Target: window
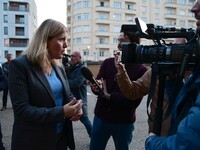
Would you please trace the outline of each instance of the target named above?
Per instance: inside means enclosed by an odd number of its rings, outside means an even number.
[[[75,9],[77,9],[81,8],[81,2],[77,2],[76,4],[75,2]]]
[[[179,0],[178,3],[181,4],[186,4],[186,1],[184,0]]]
[[[99,15],[99,19],[106,19],[107,18],[105,13],[100,13]]]
[[[106,54],[103,54],[106,52],[103,51],[99,51],[99,56],[102,57]]]
[[[121,14],[114,14],[113,16],[114,20],[121,20]]]
[[[188,16],[193,17],[194,17],[194,12],[193,14],[190,10],[188,13]]]
[[[105,6],[105,3],[104,2],[100,2],[100,6],[103,7]]]
[[[119,26],[114,26],[113,28],[113,32],[115,32],[119,33],[121,29],[121,27]]]
[[[121,2],[114,2],[114,8],[121,8]]]
[[[101,44],[105,44],[105,38],[104,37],[100,37],[99,40],[100,45]]]
[[[113,38],[113,43],[116,44],[118,43],[118,38]]]
[[[81,44],[81,38],[76,38],[75,43],[77,44]]]
[[[160,3],[160,0],[155,0],[155,3],[158,3],[156,4]]]
[[[99,31],[101,32],[105,32],[106,31],[106,27],[102,25],[99,25]]]
[[[185,10],[180,10],[179,13],[179,15],[183,16],[187,14],[186,13]]]
[[[74,32],[81,32],[82,30],[81,31],[81,26],[77,26],[74,28]]]
[[[88,13],[83,13],[83,18],[81,19],[88,20],[90,19],[90,14]]]
[[[179,26],[184,27],[185,27],[185,21],[184,20],[180,20],[179,22]]]
[[[83,50],[83,55],[85,56],[89,56],[89,50]]]
[[[159,14],[160,10],[159,8],[154,8],[154,12],[155,14]]]
[[[24,27],[16,27],[15,29],[15,31],[16,29],[15,34],[19,36],[24,36],[25,32],[24,34]]]
[[[77,14],[76,16],[75,14],[75,20],[81,20],[81,14]]]
[[[16,14],[15,19],[16,24],[24,24],[25,23],[24,16],[22,15],[17,15]]]
[[[170,8],[167,8],[167,14],[174,14],[174,9]]]
[[[166,2],[171,3],[173,3],[173,0],[166,0]]]
[[[8,27],[4,27],[4,35],[8,35]]]
[[[4,15],[4,23],[8,23],[8,15]]]
[[[90,7],[90,1],[83,1],[83,7],[88,8]]]
[[[127,4],[127,9],[129,10],[133,10],[133,4]]]
[[[169,20],[166,20],[166,25],[176,25],[175,21],[171,19],[167,19]]]
[[[3,3],[3,10],[6,11],[8,10],[8,6],[7,3]]]
[[[21,11],[25,11],[26,10],[25,5],[20,4],[19,7],[20,12]]]
[[[4,47],[8,47],[9,45],[9,39],[4,39]]]
[[[4,53],[4,57],[6,58],[9,53],[8,50],[5,50]]]
[[[132,16],[127,16],[126,19],[128,22],[133,22],[134,20]]]

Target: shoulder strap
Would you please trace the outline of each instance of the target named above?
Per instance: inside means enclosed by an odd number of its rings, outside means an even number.
[[[152,69],[151,82],[150,89],[147,100],[147,112],[148,118],[152,121],[153,121],[153,117],[152,119],[149,113],[149,107],[150,103],[152,100],[152,98],[154,95],[156,84],[157,79],[158,67],[157,63],[153,63],[152,65]]]

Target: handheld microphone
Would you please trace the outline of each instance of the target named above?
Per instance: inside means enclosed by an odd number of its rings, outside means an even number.
[[[98,87],[99,93],[100,96],[104,97],[104,93],[101,87],[100,86],[93,77],[93,75],[91,71],[86,67],[82,67],[81,70],[81,74],[88,80],[93,84],[94,84]]]

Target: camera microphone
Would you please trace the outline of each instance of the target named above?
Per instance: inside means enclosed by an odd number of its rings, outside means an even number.
[[[81,69],[81,73],[85,78],[91,82],[91,83],[96,85],[99,91],[99,95],[103,97],[104,97],[104,93],[102,89],[98,83],[96,81],[93,76],[92,72],[86,67],[82,67]]]

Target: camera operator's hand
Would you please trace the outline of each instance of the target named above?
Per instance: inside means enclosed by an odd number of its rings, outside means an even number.
[[[125,68],[124,64],[123,64],[119,61],[120,53],[115,53],[114,56],[115,56],[114,59],[115,66],[118,72],[117,74],[120,75],[124,73],[125,72]]]

